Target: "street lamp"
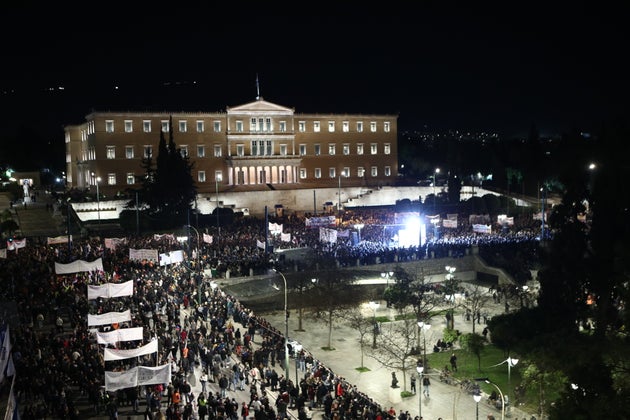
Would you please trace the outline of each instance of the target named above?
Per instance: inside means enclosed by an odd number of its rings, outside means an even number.
[[[198,230],[194,227],[190,225],[184,225],[186,226],[190,229],[191,228],[195,231],[197,238],[196,266],[196,270],[199,274],[200,268],[200,255],[201,251],[200,244],[200,236]],[[201,302],[202,282],[202,279],[197,278],[198,286],[198,303],[200,306]],[[190,236],[190,231],[189,229],[189,235],[187,236]]]
[[[289,336],[288,319],[288,304],[287,287],[287,283],[286,278],[283,273],[276,269],[272,270],[277,273],[282,277],[284,284],[284,295],[285,329],[284,350],[285,354],[284,359],[284,364],[285,378],[289,381],[289,364],[288,341]]]
[[[387,285],[388,288],[389,286],[389,278],[393,276],[394,272],[392,271],[388,271],[390,272],[383,272],[382,271],[381,276],[386,279]]]
[[[491,381],[487,378],[476,378],[473,380],[478,381],[482,381],[487,383],[495,387],[499,393],[501,400],[501,420],[505,420],[505,401],[504,396],[501,390],[495,383]]]
[[[98,222],[100,225],[100,199],[99,184],[101,180],[101,177],[97,177],[95,178],[96,184],[96,188],[97,202],[97,206]]]
[[[519,360],[514,358],[508,357],[505,362],[507,363],[508,369],[508,384],[510,383],[511,369],[511,367],[515,367]]]
[[[426,337],[425,332],[429,330],[431,327],[431,325],[420,320],[417,324],[419,333],[418,336],[418,348],[420,348],[420,335],[422,335],[423,341],[423,361],[422,365],[426,367]]]
[[[436,168],[433,174],[433,182],[434,208],[434,213],[435,215],[436,207],[436,173],[437,175],[440,171],[440,168]]]
[[[420,388],[421,386],[422,388],[423,374],[424,370],[424,366],[417,366],[416,369],[418,373],[419,377]],[[419,417],[421,420],[422,416],[422,406],[421,397],[422,393],[418,393],[419,397]]]
[[[451,306],[449,310],[450,315],[449,328],[454,328],[454,316],[455,294],[455,284],[452,283],[455,278],[454,272],[456,271],[456,266],[446,266],[445,268],[447,272],[445,276],[446,282],[447,292],[450,292],[452,294],[447,298],[450,300]]]
[[[360,223],[356,224],[354,226],[358,231],[358,243],[362,242],[361,241],[361,230],[364,226],[364,224]]]
[[[481,396],[479,392],[480,391],[476,391],[474,395],[473,394],[473,398],[476,404],[476,420],[480,419],[479,418],[479,403],[482,397]]]
[[[374,301],[370,301],[369,303],[369,307],[373,310],[373,343],[372,347],[376,349],[376,338],[378,331],[378,325],[376,321],[376,311],[380,305],[379,304],[379,303]]]
[[[218,188],[219,182],[222,182],[222,173],[218,172],[215,175],[216,197],[216,207],[215,212],[216,210],[217,228],[218,230],[217,239],[220,239],[220,233],[221,235],[220,226],[219,205],[219,190]]]

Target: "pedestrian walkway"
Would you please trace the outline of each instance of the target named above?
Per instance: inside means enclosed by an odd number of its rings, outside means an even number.
[[[405,388],[402,383],[403,377],[402,372],[396,372],[400,387],[392,393],[391,384],[392,370],[383,367],[373,359],[366,356],[362,357],[359,344],[359,334],[346,325],[335,325],[332,334],[332,345],[335,350],[329,351],[321,349],[328,344],[328,326],[322,321],[304,318],[302,324],[305,331],[297,331],[298,320],[296,316],[289,316],[289,334],[291,339],[298,342],[338,376],[345,378],[351,384],[356,385],[359,391],[369,396],[387,410],[392,406],[399,415],[401,410],[409,412],[414,417],[419,414],[421,404],[422,415],[425,420],[447,419],[472,420],[476,418],[476,403],[468,392],[455,385],[449,385],[440,381],[438,373],[432,379],[430,397],[422,397],[420,383],[416,384],[420,394],[403,399],[395,398]],[[427,343],[433,343],[442,337],[442,332],[446,326],[446,320],[441,317],[431,320],[432,326],[426,336]],[[479,419],[485,419],[489,413],[499,420],[502,411],[487,404],[485,395],[479,404]],[[284,319],[282,311],[258,314],[280,330],[284,329]],[[464,333],[472,332],[472,321],[466,321],[462,316],[455,316],[455,328]],[[510,418],[519,419],[530,419],[532,414],[528,414],[517,408],[510,407]],[[377,317],[388,316],[393,320],[395,311],[386,307],[382,301],[376,313]],[[504,312],[504,306],[490,302],[488,310],[490,316]],[[362,366],[362,358],[363,364],[370,371],[360,372],[356,369]],[[406,389],[410,391],[410,376],[406,375]]]

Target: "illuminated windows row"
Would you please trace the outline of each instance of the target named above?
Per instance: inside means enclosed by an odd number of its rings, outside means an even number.
[[[348,177],[352,176],[350,167],[345,167],[339,174],[336,168],[332,167],[328,169],[328,178]],[[363,167],[357,167],[355,174],[359,178],[364,178],[366,175],[366,169]],[[370,170],[369,175],[372,177],[379,177],[379,169],[377,166],[373,166],[369,168]],[[307,179],[309,174],[306,168],[301,168],[299,172],[300,179]],[[322,168],[315,168],[313,174],[315,179],[322,179]],[[387,177],[391,175],[391,167],[386,165],[383,169],[383,175]]]
[[[267,117],[265,118],[251,118],[249,128],[250,132],[274,132],[274,119]],[[177,125],[178,132],[185,133],[189,131],[189,125],[187,120],[178,120]],[[123,120],[124,133],[130,133],[134,132],[134,120]],[[110,134],[115,132],[115,120],[105,120],[105,131]],[[196,133],[201,133],[205,132],[205,120],[197,120],[194,125]],[[152,120],[142,120],[142,132],[147,133],[152,132]],[[170,124],[169,120],[160,120],[160,128],[162,132],[170,132]],[[312,132],[322,132],[322,121],[312,121]],[[342,120],[341,131],[345,133],[351,132],[351,122]],[[364,121],[356,121],[354,125],[355,132],[359,133],[364,132]],[[222,129],[222,121],[216,119],[212,124],[214,132],[219,133]],[[287,121],[277,121],[278,132],[287,132]],[[305,121],[298,121],[298,131],[303,133],[306,132],[309,124]],[[336,131],[336,121],[327,121],[327,132],[331,133]],[[240,133],[244,131],[243,121],[237,120],[235,123],[235,131]],[[390,121],[384,121],[382,127],[383,132],[388,133],[392,130]],[[369,131],[374,133],[378,131],[378,123],[374,121],[369,122]]]

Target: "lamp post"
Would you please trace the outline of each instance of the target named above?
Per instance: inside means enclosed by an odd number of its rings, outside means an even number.
[[[100,225],[100,199],[99,184],[101,180],[101,177],[97,177],[95,178],[96,184],[96,188],[97,202],[97,206],[98,222]]]
[[[286,278],[283,273],[276,269],[272,269],[282,277],[284,284],[284,301],[285,323],[285,328],[284,351],[285,354],[284,359],[284,364],[285,378],[289,381],[289,364],[288,341],[289,336],[288,319],[288,306],[287,283]]]
[[[375,301],[371,301],[369,302],[369,306],[373,311],[373,343],[372,347],[376,349],[376,337],[378,333],[378,326],[376,320],[376,311],[380,305],[376,302]]]
[[[510,384],[511,371],[511,367],[515,367],[519,360],[509,357],[506,360],[506,361],[508,368],[508,384]]]
[[[191,228],[195,231],[197,238],[197,242],[196,265],[196,270],[199,274],[200,268],[200,255],[201,251],[200,244],[200,236],[198,230],[194,227],[190,225],[184,225],[187,226],[190,230]],[[198,284],[198,303],[200,306],[201,302],[202,282],[202,279],[197,278]],[[187,236],[190,236],[190,231],[189,229],[189,235]]]
[[[219,190],[218,188],[219,182],[223,181],[222,180],[222,174],[220,173],[216,173],[215,177],[216,197],[216,217],[218,233],[217,238],[220,239],[221,232],[220,227],[219,205]]]
[[[419,385],[422,389],[423,374],[424,370],[424,366],[417,366],[416,369],[418,373],[419,377]],[[419,402],[419,417],[421,420],[422,416],[422,406],[421,397],[422,393],[418,393],[419,397],[418,396]]]
[[[358,232],[358,243],[362,242],[361,241],[361,230],[364,226],[364,224],[360,223],[354,225]]]
[[[417,324],[419,333],[418,336],[418,350],[420,347],[420,335],[422,335],[423,343],[422,342],[423,350],[423,361],[422,365],[426,367],[426,338],[425,331],[428,331],[431,327],[431,325],[420,320]]]
[[[505,402],[504,395],[499,387],[495,383],[491,381],[487,378],[476,378],[473,380],[478,381],[482,381],[494,386],[499,393],[501,400],[501,420],[505,420]]]
[[[447,272],[445,276],[446,282],[447,292],[450,292],[451,294],[449,298],[451,304],[451,308],[449,310],[450,318],[448,327],[452,329],[454,328],[454,312],[453,308],[455,304],[455,285],[453,281],[455,277],[454,273],[456,270],[456,266],[446,266],[445,268]]]
[[[440,168],[436,168],[434,171],[433,176],[433,183],[434,207],[434,213],[435,215],[436,207],[436,173],[437,175],[440,171]]]
[[[476,420],[480,419],[479,418],[479,403],[482,397],[481,396],[478,390],[473,396],[473,398],[476,404]]]
[[[392,277],[394,273],[393,271],[388,271],[390,272],[383,272],[382,271],[381,276],[386,279],[386,286],[389,287],[389,281],[390,277]]]

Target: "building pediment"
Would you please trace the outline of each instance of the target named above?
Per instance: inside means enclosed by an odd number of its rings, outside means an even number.
[[[281,114],[291,115],[294,113],[294,109],[282,106],[266,101],[261,96],[258,100],[238,106],[227,108],[227,115],[242,114]]]

